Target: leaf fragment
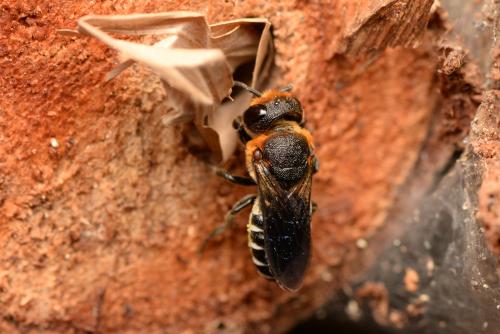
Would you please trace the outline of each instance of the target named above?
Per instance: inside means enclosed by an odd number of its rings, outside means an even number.
[[[175,112],[163,120],[170,124],[180,120],[193,122],[212,151],[216,162],[223,162],[228,159],[236,147],[237,137],[231,126],[232,120],[246,109],[252,97],[245,91],[233,97],[233,101],[222,103],[230,95],[235,71],[244,64],[253,63],[253,69],[246,81],[252,86],[259,89],[271,69],[274,53],[270,29],[270,22],[265,19],[256,18],[227,21],[209,25],[204,15],[193,12],[163,12],[165,13],[122,15],[89,15],[78,20],[78,33],[92,36],[121,53],[123,61],[106,76],[109,81],[136,62],[148,66],[161,77],[170,103]],[[156,43],[149,45],[116,38],[110,33],[134,36],[152,36],[159,39]],[[65,29],[61,33],[73,35],[73,31]]]

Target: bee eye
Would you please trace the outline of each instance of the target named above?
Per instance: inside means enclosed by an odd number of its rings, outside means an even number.
[[[257,105],[252,106],[245,111],[244,116],[244,123],[248,125],[251,125],[257,122],[267,115],[267,110],[266,106],[261,104],[257,104]]]

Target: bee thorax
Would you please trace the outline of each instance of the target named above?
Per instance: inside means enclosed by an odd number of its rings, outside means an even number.
[[[269,169],[279,183],[285,188],[289,188],[304,177],[307,167],[307,160],[310,154],[309,145],[306,138],[300,134],[289,132],[281,132],[271,136],[266,141],[263,148],[263,159],[269,163]]]

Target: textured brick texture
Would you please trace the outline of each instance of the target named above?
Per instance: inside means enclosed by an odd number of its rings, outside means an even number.
[[[0,333],[70,333],[91,332],[114,333],[281,333],[309,314],[369,265],[363,245],[386,221],[391,207],[403,195],[398,191],[421,159],[421,151],[433,143],[429,134],[445,116],[456,127],[453,138],[436,152],[446,151],[445,158],[429,161],[428,174],[441,169],[453,145],[464,138],[470,114],[435,116],[443,97],[437,73],[440,57],[436,42],[441,30],[427,28],[433,1],[339,0],[328,4],[314,1],[109,1],[3,1],[0,9]],[[235,201],[252,190],[228,184],[211,173],[205,158],[207,148],[198,141],[191,125],[164,126],[160,120],[170,112],[167,97],[158,78],[146,68],[135,65],[107,84],[103,77],[117,61],[117,54],[92,38],[60,36],[56,31],[61,28],[75,28],[77,18],[89,14],[120,14],[184,10],[205,12],[210,23],[242,17],[267,17],[272,23],[277,53],[269,86],[292,84],[305,109],[308,125],[315,138],[321,169],[314,180],[313,197],[320,207],[313,218],[313,260],[302,291],[291,295],[256,275],[246,244],[245,213],[238,218],[239,224],[212,242],[201,258],[196,251],[208,233],[222,222],[225,213]],[[238,173],[244,173],[241,151],[225,166]],[[477,103],[467,96],[466,103],[474,111]]]

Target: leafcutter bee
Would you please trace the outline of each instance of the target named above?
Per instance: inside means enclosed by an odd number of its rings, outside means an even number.
[[[310,257],[311,241],[310,227],[313,205],[310,198],[311,194],[312,175],[318,170],[318,161],[314,154],[314,148],[312,136],[304,126],[304,114],[300,102],[290,92],[291,86],[278,90],[269,90],[262,93],[238,81],[234,84],[251,92],[255,97],[241,118],[239,117],[232,123],[245,147],[246,165],[250,177],[234,176],[221,169],[217,169],[217,174],[234,183],[245,185],[258,185],[258,194],[247,195],[235,204],[226,217],[226,223],[214,231],[211,236],[218,234],[233,221],[234,215],[249,205],[253,205],[247,228],[249,245],[253,261],[259,273],[266,278],[275,281],[285,290],[294,291],[299,289],[303,281]]]

